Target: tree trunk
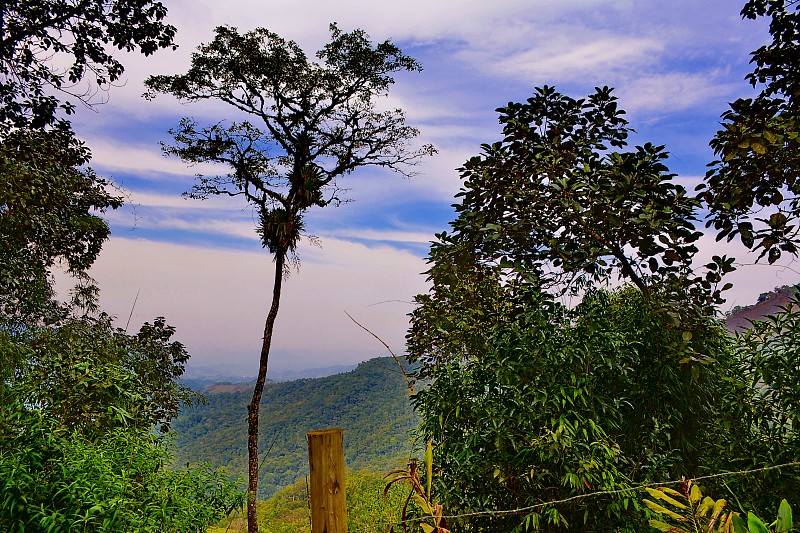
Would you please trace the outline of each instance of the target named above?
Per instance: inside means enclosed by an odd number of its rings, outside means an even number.
[[[267,373],[268,362],[274,323],[278,312],[280,300],[284,266],[286,253],[280,250],[276,255],[272,303],[265,324],[260,360],[259,370],[251,402],[248,407],[248,492],[247,511],[248,533],[258,533],[258,528],[256,512],[256,500],[258,484],[259,459],[258,455],[259,409]]]

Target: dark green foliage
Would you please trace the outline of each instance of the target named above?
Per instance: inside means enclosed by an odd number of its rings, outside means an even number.
[[[9,533],[19,533],[92,531],[114,533],[122,531],[155,532],[204,532],[206,526],[242,503],[242,496],[224,474],[203,467],[174,471],[164,468],[170,461],[167,442],[144,429],[117,428],[105,431],[100,437],[92,440],[79,431],[63,426],[59,420],[12,405],[4,405],[3,427],[0,431],[0,529]]]
[[[177,382],[189,357],[180,342],[170,340],[175,330],[158,317],[152,324],[146,322],[136,335],[129,335],[112,327],[110,317],[101,315],[97,318],[84,317],[68,319],[59,325],[28,330],[9,340],[9,347],[14,346],[23,353],[24,364],[17,368],[9,385],[16,396],[62,426],[86,434],[101,432],[111,427],[132,427],[147,429],[156,426],[166,432],[182,404],[189,402],[195,395]]]
[[[103,90],[121,77],[124,67],[113,55],[115,49],[130,51],[137,50],[148,56],[159,49],[172,46],[176,28],[163,22],[167,10],[161,3],[150,0],[127,0],[123,3],[104,0],[58,0],[43,2],[28,0],[5,0],[0,8],[0,78],[0,125],[4,133],[8,127],[40,129],[56,121],[59,106],[68,114],[74,111],[75,103],[60,102],[51,90],[88,104],[98,89]],[[97,87],[77,85],[89,72]],[[65,69],[53,60],[57,57],[66,59],[72,63]]]
[[[448,514],[479,510],[511,509],[590,492],[623,488],[637,482],[671,479],[680,474],[696,475],[709,450],[704,443],[709,440],[726,366],[721,360],[730,359],[730,347],[720,326],[710,321],[695,326],[690,337],[658,299],[651,300],[633,288],[612,293],[592,292],[573,312],[544,298],[537,290],[495,288],[503,304],[517,313],[488,316],[472,325],[483,334],[462,354],[460,344],[450,348],[451,357],[440,357],[428,370],[434,381],[414,398],[422,419],[421,432],[436,445],[434,464],[441,469],[434,481]],[[453,531],[509,531],[517,527],[565,528],[576,531],[639,522],[633,494],[594,498],[509,516],[475,518],[449,525]],[[423,306],[414,316],[415,324],[422,319]]]
[[[378,358],[363,363],[354,371],[318,379],[305,379],[282,383],[267,383],[263,405],[271,415],[261,429],[260,441],[264,443],[260,475],[259,496],[268,496],[308,471],[307,431],[341,426],[344,430],[345,459],[349,468],[386,472],[405,463],[413,449],[408,436],[419,420],[413,415],[404,378],[393,358]],[[225,468],[229,473],[242,474],[246,471],[245,432],[246,422],[242,414],[252,392],[250,388],[243,392],[207,393],[204,403],[182,411],[172,425],[176,433],[176,464],[181,465],[188,461],[206,461]]]
[[[61,95],[89,105],[96,90],[104,90],[124,72],[112,49],[139,50],[146,55],[172,44],[175,28],[161,22],[167,9],[153,1],[60,0],[40,2],[10,0],[0,4],[0,250],[0,531],[18,533],[91,531],[200,532],[243,500],[224,474],[203,468],[169,471],[169,441],[154,426],[166,432],[181,403],[193,396],[177,382],[188,356],[181,344],[170,340],[175,330],[158,319],[133,336],[112,327],[110,317],[96,313],[96,288],[86,274],[109,234],[108,225],[98,214],[121,205],[121,199],[108,192],[109,183],[86,168],[90,155],[58,112],[73,113],[75,102],[58,100]],[[80,280],[70,305],[53,300],[51,268],[59,262]]]
[[[414,399],[422,417],[421,436],[436,445],[436,486],[448,513],[522,508],[541,502],[726,469],[735,458],[753,460],[759,452],[746,447],[751,438],[749,419],[728,408],[734,403],[746,410],[754,391],[743,384],[733,340],[713,317],[724,287],[718,284],[733,267],[731,258],[715,257],[698,276],[692,263],[700,233],[694,228],[700,204],[670,180],[663,147],[643,146],[622,153],[629,130],[608,88],[599,89],[586,100],[573,100],[545,86],[524,104],[511,104],[500,110],[505,138],[466,163],[452,233],[439,235],[430,252],[430,293],[419,296],[407,339],[410,360],[421,363],[417,375],[432,382]],[[528,509],[526,513],[475,517],[448,525],[454,531],[646,529],[636,495],[620,493]],[[618,279],[631,284],[612,292],[599,289]],[[570,294],[582,301],[570,308],[558,298]]]
[[[0,329],[0,347],[4,360],[8,353],[18,362],[3,374],[0,389],[0,530],[9,532],[132,531],[199,531],[243,501],[226,475],[203,467],[170,471],[169,440],[153,428],[154,423],[166,430],[180,403],[190,397],[189,392],[176,384],[188,356],[180,344],[169,340],[174,330],[158,319],[132,337],[112,328],[108,317],[102,315],[98,318],[72,317],[57,325],[28,328],[18,333]]]
[[[148,0],[113,2],[106,0],[58,0],[43,2],[8,0],[0,8],[0,150],[0,312],[22,318],[55,320],[60,313],[50,305],[50,269],[56,261],[63,260],[74,275],[84,272],[95,259],[109,231],[108,226],[96,213],[121,205],[121,199],[107,192],[108,182],[84,167],[90,159],[88,150],[75,138],[68,122],[59,116],[59,107],[68,114],[74,111],[74,102],[60,100],[59,96],[74,97],[88,106],[98,88],[104,90],[122,75],[123,66],[113,55],[113,48],[129,51],[138,50],[148,56],[160,48],[172,46],[175,28],[162,22],[167,10],[161,3]],[[91,80],[88,85],[80,85],[87,75]],[[91,87],[92,80],[99,88]]]
[[[47,131],[16,130],[0,138],[0,256],[0,310],[4,315],[21,320],[42,315],[50,297],[50,272],[55,263],[61,261],[73,273],[78,274],[85,271],[93,263],[109,233],[108,225],[97,213],[121,206],[121,198],[108,193],[109,183],[89,170],[80,169],[89,160],[88,151],[67,130],[56,129]]]
[[[800,3],[783,0],[750,0],[743,6],[742,17],[752,19],[767,17],[770,21],[770,34],[773,40],[752,53],[753,72],[746,79],[761,92],[755,98],[737,99],[723,115],[722,128],[710,143],[719,159],[711,163],[700,196],[709,206],[711,214],[708,224],[718,232],[718,238],[732,240],[737,234],[745,246],[760,252],[759,258],[766,256],[770,264],[777,261],[784,251],[797,256],[800,203],[800,97]]]
[[[800,309],[795,295],[787,306],[770,316],[752,323],[751,328],[737,337],[734,370],[735,380],[730,381],[724,412],[730,417],[735,417],[741,422],[739,435],[724,424],[720,424],[720,433],[728,438],[721,441],[717,452],[720,460],[715,466],[720,469],[732,470],[764,467],[800,461]],[[751,509],[763,515],[774,515],[779,497],[790,497],[800,493],[800,467],[795,466],[744,478],[734,478],[728,481],[728,487],[717,487],[716,493],[731,489],[746,509]]]
[[[765,440],[771,443],[778,449],[794,449],[796,454],[800,454],[800,316],[797,299],[792,299],[788,306],[778,313],[761,321],[753,323],[752,327],[738,339],[739,359],[748,366],[743,369],[743,377],[749,386],[763,390],[757,397],[756,419],[760,428],[770,434]],[[775,439],[790,439],[779,443]],[[800,459],[800,455],[796,455],[795,460]]]
[[[586,99],[574,100],[546,86],[538,89],[525,103],[510,103],[499,111],[504,137],[500,142],[482,146],[483,154],[467,161],[462,170],[463,184],[451,235],[440,235],[443,245],[463,246],[479,265],[515,270],[517,275],[549,287],[559,284],[576,289],[620,275],[645,291],[668,282],[684,287],[701,286],[705,299],[720,298],[713,285],[718,279],[700,280],[692,274],[691,263],[700,233],[694,228],[699,203],[676,184],[664,163],[667,157],[664,147],[645,144],[624,152],[630,130],[610,88],[599,88]]]

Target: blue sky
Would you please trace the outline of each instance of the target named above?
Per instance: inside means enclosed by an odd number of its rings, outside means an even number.
[[[468,0],[410,0],[403,3],[353,0],[225,0],[167,0],[169,22],[178,27],[178,51],[162,51],[149,58],[119,54],[127,69],[122,84],[99,96],[108,101],[92,110],[80,109],[73,125],[94,152],[93,168],[125,189],[130,204],[108,215],[114,233],[92,271],[102,290],[101,304],[124,325],[138,294],[129,329],[157,316],[166,316],[193,355],[192,365],[224,365],[232,371],[254,372],[271,288],[272,263],[255,236],[252,212],[236,199],[213,198],[204,202],[182,199],[196,172],[213,172],[214,168],[192,168],[161,155],[158,144],[182,116],[193,116],[203,124],[235,117],[224,105],[210,102],[187,106],[163,95],[150,102],[141,98],[146,75],[185,73],[194,47],[213,38],[213,27],[227,23],[244,31],[262,26],[298,43],[311,55],[328,39],[328,23],[336,21],[344,31],[363,27],[375,41],[390,39],[423,63],[424,72],[399,76],[386,105],[403,107],[411,124],[421,129],[419,143],[433,143],[440,153],[420,164],[413,179],[366,168],[340,180],[353,202],[308,213],[308,232],[320,238],[321,247],[304,244],[299,251],[303,265],[288,278],[276,329],[270,368],[303,368],[352,363],[385,353],[382,346],[348,320],[346,310],[401,353],[413,294],[425,291],[425,257],[432,235],[447,228],[459,182],[457,167],[480,151],[479,144],[499,140],[496,107],[529,97],[534,86],[548,84],[573,97],[584,96],[600,85],[613,86],[637,135],[633,142],[665,144],[672,155],[668,164],[686,186],[694,187],[712,156],[708,144],[729,101],[751,93],[743,78],[748,71],[749,52],[768,40],[765,24],[740,20],[738,3],[720,0],[659,2],[502,0],[492,3]],[[800,279],[789,263],[784,267],[743,267],[734,275],[728,306],[751,303],[759,293]],[[751,264],[740,249],[704,239],[703,254],[729,253]]]

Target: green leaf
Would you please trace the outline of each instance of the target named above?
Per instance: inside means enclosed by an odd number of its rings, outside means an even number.
[[[433,509],[429,503],[423,497],[418,494],[414,494],[414,500],[417,505],[427,514],[432,515],[433,513]]]
[[[689,508],[684,504],[674,499],[669,496],[663,491],[658,489],[646,488],[646,490],[651,496],[655,498],[660,499],[678,508],[683,509]],[[672,490],[678,497],[684,497],[676,492]]]
[[[646,506],[655,512],[661,514],[668,516],[677,520],[685,520],[682,516],[669,509],[649,500],[645,499],[644,502]]]
[[[757,517],[751,512],[748,512],[747,524],[749,529],[750,533],[769,533],[769,532],[765,524]]]
[[[695,504],[701,501],[703,496],[700,489],[698,485],[692,485],[690,490],[689,497],[690,502]],[[693,371],[694,369],[696,367],[693,367]]]
[[[734,513],[732,517],[732,521],[734,533],[749,533],[747,525],[740,515],[738,513]]]
[[[672,533],[689,533],[688,531],[682,528],[674,526],[658,520],[651,519],[648,522],[650,526],[661,531]]]
[[[785,499],[783,499],[780,504],[777,519],[777,533],[787,532],[791,530],[793,524],[793,520],[791,507]]]
[[[431,491],[433,472],[433,449],[432,440],[429,440],[426,450],[424,458],[426,467],[426,488],[427,490],[426,495],[430,500],[431,496]]]

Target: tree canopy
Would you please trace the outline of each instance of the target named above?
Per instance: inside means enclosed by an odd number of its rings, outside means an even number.
[[[91,106],[95,92],[105,89],[123,74],[125,66],[112,54],[115,49],[151,54],[160,48],[172,47],[176,28],[165,23],[166,8],[159,2],[140,0],[122,3],[105,0],[58,0],[46,2],[11,0],[0,5],[0,190],[0,230],[3,236],[0,253],[0,303],[5,313],[32,314],[49,300],[50,268],[62,259],[73,274],[81,274],[93,263],[110,230],[98,213],[122,205],[121,197],[109,191],[110,182],[85,167],[90,161],[90,151],[76,138],[64,116],[74,113],[76,101]]]
[[[201,126],[191,119],[185,119],[172,131],[176,144],[163,147],[167,154],[176,155],[188,163],[217,162],[226,164],[231,171],[223,176],[199,176],[189,195],[200,199],[219,194],[244,197],[257,211],[262,243],[276,258],[294,250],[303,232],[302,216],[308,208],[341,202],[335,179],[365,165],[386,167],[402,173],[422,156],[434,152],[430,145],[414,150],[408,144],[419,132],[406,124],[402,110],[377,111],[374,99],[386,96],[396,71],[419,71],[421,66],[389,41],[373,45],[362,30],[344,33],[335,25],[331,25],[331,40],[316,54],[322,64],[311,61],[297,44],[262,28],[240,35],[235,28],[218,27],[213,42],[201,46],[193,56],[191,69],[184,75],[149,77],[147,83],[150,98],[159,92],[168,93],[188,102],[216,98],[257,119],[257,124],[246,121]]]
[[[194,396],[177,382],[189,357],[182,345],[171,339],[175,331],[160,318],[145,324],[135,336],[112,326],[112,318],[97,310],[97,288],[87,274],[111,231],[100,214],[123,203],[108,181],[86,168],[90,155],[63,116],[74,112],[75,100],[91,106],[95,90],[103,90],[122,75],[123,68],[111,49],[139,50],[146,55],[172,44],[175,29],[162,21],[167,10],[160,3],[148,1],[62,0],[37,2],[11,0],[0,5],[0,290],[0,529],[11,532],[130,531],[200,531],[241,502],[242,495],[224,473],[201,467],[171,470],[167,431],[181,404]],[[69,304],[54,298],[52,269],[59,262],[80,281]]]
[[[504,138],[465,163],[452,232],[439,234],[429,254],[429,293],[418,296],[407,337],[410,360],[421,364],[416,375],[431,384],[416,395],[415,404],[422,417],[420,437],[433,442],[439,472],[433,483],[449,514],[480,513],[465,520],[447,521],[451,531],[586,530],[640,531],[647,527],[639,502],[623,492],[626,487],[740,468],[746,469],[796,461],[800,455],[796,434],[798,398],[786,387],[795,359],[796,312],[790,309],[738,340],[729,335],[719,322],[716,307],[728,285],[720,286],[724,275],[734,269],[732,258],[716,257],[707,265],[695,265],[701,202],[671,180],[664,148],[646,144],[624,152],[629,129],[607,87],[577,101],[544,86],[524,103],[511,103],[499,110]],[[763,480],[727,481],[746,507],[770,516],[778,494],[796,494],[798,475],[765,474]],[[526,512],[496,514],[479,512],[515,509]],[[556,506],[536,506],[541,501],[564,501]]]
[[[617,277],[632,283],[644,291],[667,285],[694,294],[702,303],[720,300],[719,276],[699,277],[693,273],[692,262],[697,251],[696,242],[701,234],[696,228],[700,203],[675,182],[664,161],[668,158],[664,147],[646,143],[625,152],[631,130],[609,87],[599,88],[585,99],[572,99],[547,86],[538,88],[525,103],[511,103],[498,110],[503,128],[503,140],[482,146],[483,153],[467,161],[461,171],[463,180],[451,233],[439,236],[444,246],[468,250],[476,264],[517,273],[546,288],[578,291],[593,283],[604,283]],[[721,258],[709,267],[717,272],[729,265]]]
[[[665,481],[683,475],[692,476],[717,453],[712,446],[720,398],[731,355],[728,336],[710,320],[688,340],[681,327],[676,327],[657,294],[649,297],[633,287],[613,292],[593,291],[574,309],[569,310],[532,287],[504,287],[494,284],[494,297],[484,293],[484,300],[468,314],[453,309],[452,319],[424,303],[414,314],[411,333],[429,321],[452,333],[450,346],[437,345],[437,360],[423,363],[432,384],[415,395],[414,403],[422,416],[420,435],[434,443],[435,487],[448,515],[487,510],[527,509],[525,513],[478,517],[447,521],[451,531],[582,530],[634,530],[643,521],[635,495],[623,493],[594,497],[554,506],[529,507],[537,503],[606,491],[616,491],[642,482]],[[692,360],[692,353],[699,348],[715,362],[704,365]],[[470,345],[460,343],[460,327],[471,326]],[[408,349],[423,362],[427,353],[415,342]],[[483,302],[494,301],[494,309]]]
[[[74,274],[85,272],[95,260],[111,230],[99,213],[121,206],[122,198],[111,191],[109,182],[83,166],[89,161],[88,150],[66,130],[58,128],[46,131],[17,129],[0,139],[0,234],[4,237],[0,241],[0,308],[7,317],[15,316],[21,320],[39,317],[52,296],[50,274],[55,264],[61,262]]]

